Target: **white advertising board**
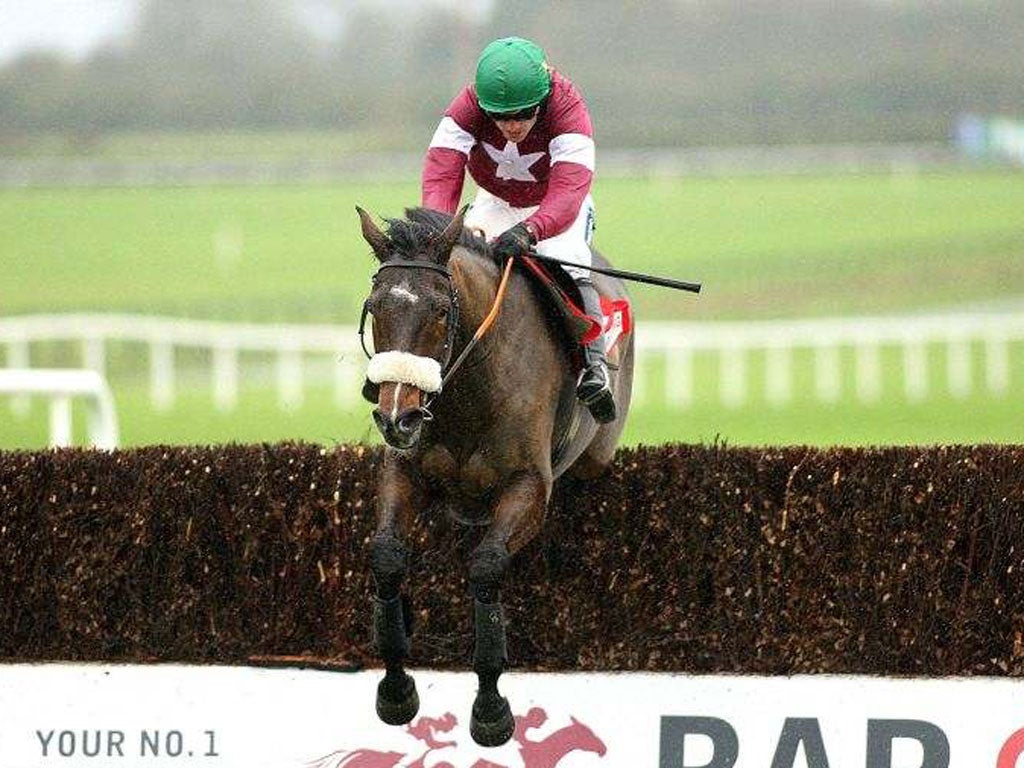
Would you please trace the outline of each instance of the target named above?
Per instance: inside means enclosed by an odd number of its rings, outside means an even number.
[[[468,732],[469,712],[476,684],[473,674],[414,671],[422,701],[418,717],[407,727],[385,727],[375,716],[373,704],[379,671],[348,673],[227,667],[87,665],[0,665],[0,768],[384,768],[912,768],[1024,768],[1024,681],[984,678],[924,680],[834,676],[802,676],[787,678],[653,674],[506,674],[500,683],[517,717],[517,732],[508,744],[491,750],[475,746]]]

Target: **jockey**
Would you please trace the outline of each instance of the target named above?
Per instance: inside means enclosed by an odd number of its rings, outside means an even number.
[[[594,203],[589,193],[595,164],[595,148],[590,117],[583,97],[568,79],[547,65],[543,50],[529,40],[509,36],[486,45],[477,62],[475,84],[467,85],[450,104],[433,135],[424,163],[422,178],[422,205],[453,214],[460,203],[466,167],[479,188],[465,221],[467,227],[482,230],[499,258],[526,254],[534,245],[538,253],[572,263],[566,270],[578,286],[586,314],[603,324],[598,293],[587,268],[592,264],[591,240],[594,227]],[[585,367],[577,384],[577,395],[600,423],[614,421],[616,409],[605,358],[604,334],[583,348]]]

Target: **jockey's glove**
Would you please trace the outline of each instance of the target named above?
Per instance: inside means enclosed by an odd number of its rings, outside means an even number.
[[[493,243],[493,253],[503,262],[508,258],[529,254],[531,247],[538,241],[525,223],[518,223],[499,235]]]

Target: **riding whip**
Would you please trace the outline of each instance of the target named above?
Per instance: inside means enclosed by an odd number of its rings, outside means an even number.
[[[592,266],[584,267],[578,264],[539,254],[534,249],[529,252],[530,257],[543,261],[571,267],[583,268],[606,275],[622,279],[697,293],[701,291],[701,284],[654,276],[606,267]]]

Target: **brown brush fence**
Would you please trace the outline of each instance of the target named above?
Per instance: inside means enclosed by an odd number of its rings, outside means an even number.
[[[846,672],[921,675],[1024,675],[1024,446],[975,446],[865,449],[745,448],[680,445],[622,450],[608,476],[587,485],[565,483],[556,488],[544,533],[517,559],[505,594],[513,665],[552,670],[664,670],[757,673]],[[287,445],[151,448],[108,453],[80,450],[0,453],[0,660],[173,661],[240,664],[261,656],[304,656],[356,666],[375,663],[370,649],[367,557],[380,452],[372,447]],[[463,563],[478,534],[436,514],[425,516],[410,536],[416,555],[409,581],[416,613],[413,666],[466,668],[470,659],[472,630]]]

